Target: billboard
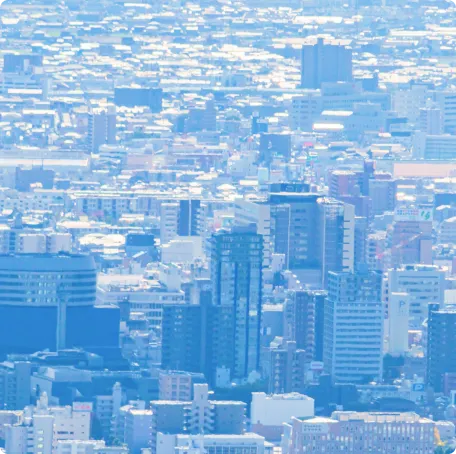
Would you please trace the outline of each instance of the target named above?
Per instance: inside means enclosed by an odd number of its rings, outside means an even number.
[[[404,208],[396,209],[394,217],[395,221],[409,221],[418,222],[433,221],[433,212],[432,208],[425,207],[427,208]]]

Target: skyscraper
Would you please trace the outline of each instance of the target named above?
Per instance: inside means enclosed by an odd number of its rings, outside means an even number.
[[[323,355],[325,371],[332,376],[333,381],[353,383],[374,380],[382,377],[384,311],[381,296],[381,281],[382,277],[380,273],[359,270],[356,274],[350,273],[338,273],[330,272],[328,279],[328,296],[325,306],[324,344]]]
[[[318,38],[318,40],[304,45],[301,54],[301,87],[315,89],[320,88],[322,83],[327,82],[337,82],[341,81],[348,82],[352,80],[352,50],[347,46],[350,42],[326,41],[322,38]]]
[[[429,304],[428,327],[427,352],[427,374],[426,372],[427,384],[436,392],[443,392],[444,376],[447,373],[456,373],[456,350],[454,346],[456,342],[456,307],[452,306],[444,309],[439,309],[439,304]]]
[[[332,271],[337,272],[354,272],[354,253],[355,211],[354,206],[340,202],[331,198],[321,198],[317,200],[318,208],[318,216],[316,234],[319,259],[323,285],[326,287],[328,272]]]
[[[250,373],[259,369],[260,342],[260,329],[262,302],[262,280],[263,240],[261,235],[248,228],[236,228],[231,231],[219,231],[212,236],[211,266],[211,278],[213,285],[213,317],[211,329],[212,357],[211,366],[212,372],[218,375],[222,370],[227,379],[246,379]]]
[[[354,228],[355,214],[353,206],[334,199],[307,193],[272,193],[269,199],[271,220],[270,225],[271,240],[273,252],[285,254],[287,268],[293,270],[298,276],[301,282],[321,288],[325,284],[328,271],[342,271],[351,272],[354,268]]]
[[[285,317],[285,335],[288,340],[295,341],[297,348],[305,351],[306,361],[322,361],[323,337],[324,304],[327,293],[321,290],[310,290],[294,290],[289,292],[285,304],[284,319]]]

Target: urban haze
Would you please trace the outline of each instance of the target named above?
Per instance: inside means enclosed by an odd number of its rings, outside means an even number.
[[[450,0],[0,0],[0,454],[456,454],[456,5]]]

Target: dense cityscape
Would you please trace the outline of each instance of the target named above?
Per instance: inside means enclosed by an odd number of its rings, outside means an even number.
[[[456,454],[456,4],[446,0],[132,0],[4,0],[0,2],[0,454]]]

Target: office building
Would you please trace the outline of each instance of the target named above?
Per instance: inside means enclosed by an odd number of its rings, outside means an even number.
[[[439,135],[443,134],[444,130],[443,126],[443,117],[441,109],[437,107],[429,106],[430,107],[421,108],[419,111],[419,129],[427,135]]]
[[[119,308],[114,306],[95,306],[96,292],[96,273],[94,261],[90,256],[65,254],[32,254],[4,255],[0,257],[0,322],[0,354],[33,352],[48,349],[52,350],[75,347],[92,348],[117,348],[119,343]]]
[[[162,369],[173,371],[177,370],[196,373],[205,373],[207,380],[211,379],[213,373],[212,364],[212,334],[215,329],[213,323],[217,310],[212,305],[212,285],[209,279],[195,279],[190,290],[190,301],[186,303],[171,303],[163,306],[163,320],[161,333],[162,341],[162,349],[161,353],[162,361]]]
[[[355,218],[354,207],[331,198],[324,198],[314,194],[298,193],[279,193],[270,195],[269,202],[271,209],[271,242],[274,252],[285,254],[286,260],[286,268],[294,271],[302,282],[318,288],[325,284],[328,271],[354,271],[354,230]],[[282,227],[288,224],[288,230]]]
[[[407,293],[410,299],[409,302],[410,314],[409,312],[410,327],[419,328],[428,315],[428,303],[436,303],[442,308],[444,303],[446,283],[445,282],[445,270],[433,265],[406,265],[399,268],[388,270],[388,285],[387,289],[389,294],[398,293]]]
[[[359,271],[355,274],[349,273],[329,273],[328,284],[328,295],[325,305],[324,324],[324,344],[323,359],[325,372],[331,375],[333,382],[358,383],[381,379],[383,366],[383,334],[384,312],[381,294],[381,274],[375,272]]]
[[[235,220],[235,224],[241,226],[248,226],[252,224],[256,225],[256,230],[258,234],[262,235],[263,239],[263,264],[266,269],[270,265],[271,255],[274,250],[271,244],[271,206],[267,203],[258,202],[247,200],[236,200],[234,206]]]
[[[417,207],[415,208],[399,208],[395,210],[393,226],[388,232],[391,249],[391,254],[390,261],[391,267],[398,267],[402,265],[415,264],[432,264],[432,220],[433,222],[432,209],[429,207]]]
[[[397,90],[392,93],[392,108],[399,116],[408,118],[411,123],[415,125],[421,126],[421,109],[424,109],[426,105],[426,101],[429,95],[429,90],[427,86],[423,84],[414,84],[405,89]]]
[[[454,216],[450,218],[443,221],[440,225],[438,236],[438,242],[442,244],[448,243],[452,243],[456,242],[456,218]]]
[[[434,450],[434,440],[435,422],[427,418],[423,418],[415,413],[375,413],[353,412],[334,412],[330,418],[319,417],[307,419],[293,418],[291,424],[286,425],[282,446],[282,454],[297,454],[312,453],[321,454],[331,452],[365,452],[373,447],[378,454],[403,453],[413,453],[432,454]]]
[[[262,237],[250,229],[238,227],[230,231],[219,231],[212,236],[211,247],[211,279],[213,286],[212,300],[213,312],[211,345],[212,351],[210,368],[213,374],[218,374],[217,370],[222,368],[225,372],[228,380],[237,379],[246,379],[250,373],[259,370],[260,350],[260,333],[262,302],[262,269],[263,257],[262,253],[263,241]]]
[[[427,134],[423,130],[414,132],[412,144],[413,156],[416,159],[433,160],[446,161],[454,159],[456,157],[455,148],[456,140],[455,135],[445,134]]]
[[[388,299],[388,317],[387,321],[388,333],[388,353],[393,356],[403,356],[409,351],[409,330],[410,308],[410,295],[407,293],[402,293],[390,292]]]
[[[445,374],[456,374],[456,356],[454,347],[456,339],[456,309],[453,305],[446,308],[442,308],[437,304],[429,304],[429,309],[427,325],[428,329],[427,346],[427,369],[426,373],[427,379],[427,384],[436,392],[442,392],[444,388]]]
[[[435,105],[441,112],[443,124],[443,129],[444,133],[450,134],[454,134],[456,131],[456,119],[455,115],[456,111],[456,91],[450,90],[445,90],[441,91],[436,91],[432,92],[432,100],[434,101]]]
[[[319,37],[316,42],[308,43],[303,46],[301,56],[301,88],[320,88],[322,83],[327,82],[348,82],[352,80],[352,50],[348,46],[350,42],[329,41]]]
[[[163,306],[162,339],[162,360],[161,364],[163,369],[168,370],[181,370],[189,372],[200,372],[204,369],[205,359],[205,351],[203,351],[205,331],[205,325],[202,325],[203,319],[203,311],[201,305],[181,304],[172,304]]]
[[[319,251],[323,286],[325,287],[329,271],[354,272],[355,232],[355,210],[353,205],[345,204],[330,198],[321,198],[317,201],[318,207],[318,215],[317,240]]]

